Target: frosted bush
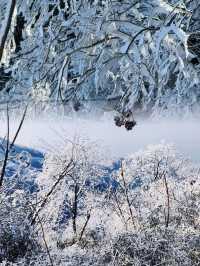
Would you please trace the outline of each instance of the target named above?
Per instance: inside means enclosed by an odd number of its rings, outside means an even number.
[[[199,168],[181,156],[172,145],[162,143],[158,145],[149,146],[143,151],[138,152],[122,160],[121,165],[109,172],[110,186],[103,190],[99,190],[99,182],[102,182],[102,175],[108,174],[102,166],[104,159],[101,150],[96,144],[80,140],[75,142],[68,141],[53,152],[46,155],[43,172],[37,176],[39,191],[37,195],[37,200],[34,199],[35,208],[31,217],[33,221],[32,225],[40,251],[36,254],[32,254],[27,258],[18,259],[19,265],[48,265],[52,263],[59,266],[94,265],[98,266],[105,265],[143,265],[148,266],[162,264],[168,266],[184,265],[193,266],[199,265],[200,259],[199,240],[199,205],[200,201],[199,184]]]

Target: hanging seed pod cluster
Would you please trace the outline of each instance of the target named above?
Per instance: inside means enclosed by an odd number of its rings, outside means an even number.
[[[128,131],[134,129],[132,128],[136,126],[136,122],[131,111],[126,111],[128,112],[125,112],[121,114],[114,117],[115,125],[119,127],[124,126]]]

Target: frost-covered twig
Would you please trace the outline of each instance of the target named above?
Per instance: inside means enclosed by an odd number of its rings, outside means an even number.
[[[163,176],[165,189],[166,190],[167,202],[167,213],[165,217],[165,223],[166,229],[169,225],[170,217],[170,200],[169,189],[167,180],[166,175],[166,174],[165,172]]]
[[[128,207],[132,223],[134,227],[135,229],[136,227],[135,220],[132,209],[131,202],[129,196],[128,188],[128,184],[126,183],[124,170],[123,161],[121,163],[121,175],[123,183],[123,187],[126,199],[126,200]]]
[[[6,146],[4,159],[3,164],[1,171],[0,182],[0,187],[2,186],[4,177],[5,176],[6,166],[7,166],[9,153],[12,148],[14,145],[17,138],[19,134],[25,119],[27,111],[27,105],[26,107],[21,120],[16,132],[12,141],[10,145],[10,124],[9,111],[9,107],[7,103],[7,109],[6,113],[7,119],[7,133]]]
[[[7,121],[7,132],[6,147],[4,159],[3,164],[1,171],[0,180],[0,186],[1,188],[3,184],[3,180],[5,175],[6,167],[8,159],[9,151],[9,147],[10,131],[10,123],[9,114],[8,103],[7,105],[6,113]]]
[[[56,188],[63,179],[65,177],[68,175],[70,175],[72,168],[73,170],[74,164],[72,159],[71,159],[64,169],[59,175],[56,182],[53,185],[49,191],[45,196],[42,202],[37,211],[36,211],[31,223],[33,225],[36,221],[38,215],[45,206],[49,198],[55,190]]]
[[[48,246],[47,239],[46,241],[45,233],[42,221],[39,215],[37,217],[40,225],[41,227],[42,232],[42,236],[45,246],[49,259],[50,263],[51,266],[54,266],[53,260],[51,256],[50,250]]]

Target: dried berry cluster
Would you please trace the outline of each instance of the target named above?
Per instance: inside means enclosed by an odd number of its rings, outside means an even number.
[[[136,122],[133,117],[132,114],[128,113],[127,115],[123,115],[117,116],[114,117],[115,125],[119,127],[123,126],[128,130],[132,130],[133,128],[136,124]]]

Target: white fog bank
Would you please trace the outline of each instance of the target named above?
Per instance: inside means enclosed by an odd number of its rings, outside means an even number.
[[[51,120],[43,120],[41,121],[33,121],[27,120],[24,124],[16,142],[17,144],[34,148],[45,152],[53,149],[53,147],[65,138],[73,139],[74,135],[79,136],[82,138],[88,138],[93,141],[97,141],[104,146],[108,147],[111,153],[115,157],[123,157],[129,154],[144,148],[150,144],[157,144],[162,141],[175,144],[176,148],[187,157],[195,161],[200,161],[200,124],[196,121],[168,121],[166,120],[154,122],[150,121],[137,121],[137,126],[131,131],[127,131],[124,127],[120,128],[116,127],[111,119],[104,119],[96,121],[95,120],[77,119],[73,120],[71,119],[57,120],[59,119]],[[0,133],[0,137],[4,137],[6,132],[6,124],[1,121]],[[11,130],[13,134],[17,126],[17,122],[11,121]]]

